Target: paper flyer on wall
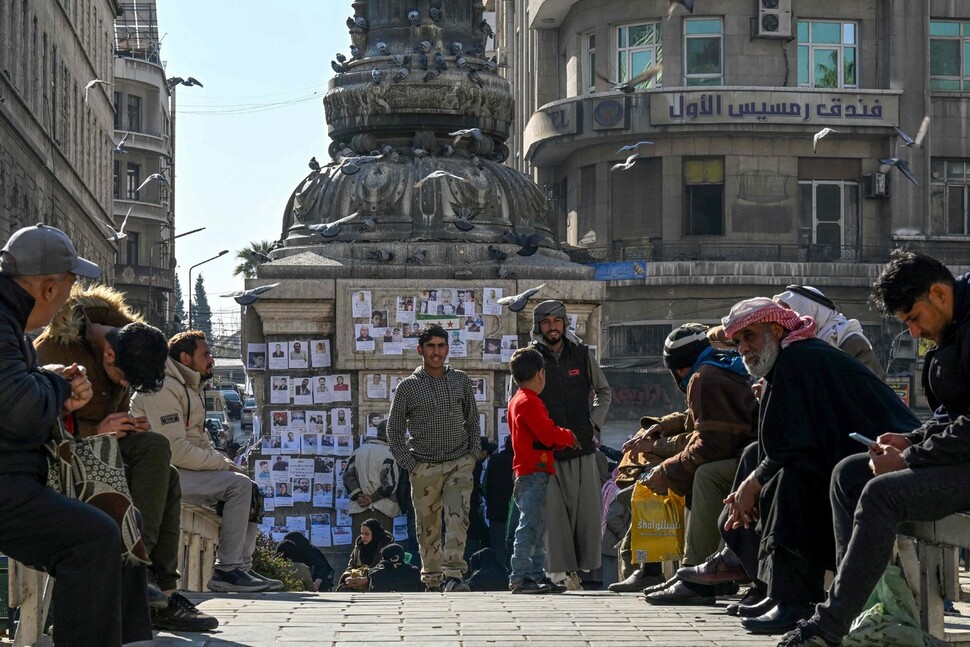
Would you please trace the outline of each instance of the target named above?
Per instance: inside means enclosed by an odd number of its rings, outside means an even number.
[[[290,413],[290,417],[288,430],[294,432],[298,435],[308,430],[307,428],[306,410],[292,410]]]
[[[333,401],[345,401],[350,402],[352,399],[352,389],[349,374],[338,374],[333,376],[334,383],[331,390],[333,394]]]
[[[286,376],[273,376],[271,379],[271,391],[270,402],[274,404],[290,404],[290,395],[289,378]]]
[[[247,343],[247,361],[246,365],[248,371],[261,371],[267,369],[267,345],[264,343]]]
[[[299,341],[290,341],[288,344],[288,367],[292,369],[306,369],[309,365],[309,352],[308,348],[309,342],[304,339]]]
[[[375,399],[384,400],[388,398],[388,377],[386,374],[376,373],[371,374],[365,373],[364,378],[366,385],[366,394],[369,399]]]
[[[471,340],[480,341],[484,340],[484,322],[480,316],[471,316],[463,318],[463,323],[465,335],[465,339],[471,341]]]
[[[352,524],[352,518],[347,507],[342,507],[338,505],[335,509],[336,516],[335,517],[335,525],[341,527],[350,527]]]
[[[300,450],[300,439],[298,434],[293,431],[286,431],[281,435],[282,439],[282,444],[281,448],[283,453],[292,453],[299,454]]]
[[[366,431],[366,435],[369,437],[375,437],[377,434],[377,425],[385,419],[385,414],[380,412],[372,412],[366,415],[367,422]]]
[[[336,444],[335,437],[334,435],[328,433],[326,434],[321,434],[319,440],[319,454],[330,455],[334,453]]]
[[[288,529],[285,525],[283,526],[273,526],[271,529],[271,536],[274,542],[278,543],[284,539],[286,534],[290,531]]]
[[[348,492],[341,478],[336,484],[335,489],[335,503],[338,508],[349,508],[350,501]]]
[[[517,335],[502,335],[501,360],[503,363],[507,363],[518,346],[518,339]]]
[[[314,368],[327,368],[331,366],[331,348],[329,339],[317,339],[311,341],[311,366]]]
[[[330,411],[331,417],[331,428],[334,434],[339,435],[351,434],[352,430],[351,410],[348,408],[335,408]]]
[[[293,399],[293,403],[297,405],[309,405],[313,404],[313,394],[311,382],[311,378],[307,377],[303,378],[296,377],[291,380]]]
[[[327,513],[310,514],[310,543],[315,546],[322,547],[327,547],[332,544],[331,533],[330,515]]]
[[[475,401],[487,401],[487,378],[483,376],[471,376],[470,379],[471,381]]]
[[[491,338],[485,337],[483,343],[483,347],[482,362],[495,363],[501,362],[501,338]]]
[[[261,443],[260,450],[262,454],[269,455],[279,454],[281,449],[280,437],[277,435],[261,438]]]
[[[327,429],[327,412],[322,410],[311,410],[307,412],[307,431],[316,434],[325,433]]]
[[[265,485],[260,486],[261,493],[263,494],[263,509],[267,512],[273,512],[275,509],[275,489],[272,483],[270,481]]]
[[[465,338],[465,334],[463,329],[449,331],[449,357],[467,357],[467,344]]]
[[[332,529],[333,546],[350,545],[352,542],[352,531],[350,527],[335,526]]]
[[[287,347],[287,342],[275,342],[266,345],[273,350],[269,350],[268,367],[272,370],[284,370],[288,368]]]
[[[353,293],[351,300],[353,318],[370,318],[372,310],[371,307],[371,291],[363,290]]]
[[[478,309],[475,291],[470,289],[466,290],[457,289],[456,294],[456,314],[464,316],[475,315]]]
[[[317,375],[311,379],[313,399],[313,404],[325,404],[333,401],[333,376]]]
[[[304,532],[308,530],[308,520],[306,516],[286,516],[285,519],[287,528],[291,531],[302,531]]]
[[[375,339],[372,333],[370,324],[354,324],[355,350],[358,352],[373,352],[375,349]]]
[[[482,313],[488,315],[502,315],[502,306],[496,301],[503,297],[503,288],[487,287],[483,290]]]
[[[319,449],[318,440],[319,434],[307,431],[300,435],[301,442],[300,453],[303,455],[315,455],[319,453]]]
[[[312,503],[313,507],[330,508],[334,506],[334,485],[328,480],[321,481],[315,480],[313,486]],[[316,477],[332,478],[332,475],[328,474],[321,475],[317,473]]]
[[[398,296],[396,299],[396,311],[395,318],[397,323],[413,323],[415,319],[415,300],[413,296]]]

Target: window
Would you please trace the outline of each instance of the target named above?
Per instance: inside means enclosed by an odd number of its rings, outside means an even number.
[[[934,233],[953,235],[970,235],[970,224],[968,218],[968,192],[970,188],[970,160],[945,160],[933,159],[931,163],[931,210],[932,228]]]
[[[663,355],[664,342],[672,330],[671,325],[667,324],[623,325],[611,327],[608,339],[608,356],[612,358],[623,357],[659,357]]]
[[[125,239],[126,241],[127,264],[131,266],[139,266],[139,234],[135,232],[128,232]]]
[[[723,221],[724,203],[724,161],[720,158],[696,158],[684,160],[684,177],[685,215],[684,236],[715,235],[723,235],[724,231]]]
[[[138,200],[139,198],[137,189],[140,185],[140,165],[138,164],[129,162],[127,165],[126,190],[126,198],[130,200]]]
[[[130,131],[141,132],[141,97],[130,95],[128,97],[128,128]]]
[[[847,88],[858,87],[857,54],[857,24],[853,22],[838,22],[798,20],[797,25],[798,49],[798,85],[819,88]]]
[[[122,199],[121,187],[120,161],[114,159],[113,164],[113,199]]]
[[[657,22],[617,27],[617,63],[618,81],[625,82],[644,72],[649,66],[663,60],[662,49],[663,32],[662,23]],[[660,84],[661,74],[643,83],[638,85],[636,89],[646,89]]]
[[[114,118],[114,128],[118,130],[122,129],[122,112],[121,108],[122,96],[121,92],[113,92]]]
[[[712,86],[723,85],[722,52],[722,24],[720,19],[686,19],[685,24],[685,74],[687,86]]]
[[[813,260],[838,260],[851,257],[851,250],[843,248],[850,247],[856,243],[857,238],[859,210],[859,190],[858,183],[854,181],[826,180],[808,180],[799,182],[800,207],[803,215],[803,220],[811,229],[811,244],[819,247],[814,249]]]
[[[934,90],[970,91],[970,21],[930,21],[930,88]]]
[[[586,89],[586,93],[590,93],[595,92],[596,68],[596,58],[595,33],[586,34],[586,40],[585,44],[586,50],[586,64],[583,73],[584,84]]]

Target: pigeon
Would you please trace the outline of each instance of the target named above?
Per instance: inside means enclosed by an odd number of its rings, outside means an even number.
[[[335,57],[336,61],[342,64],[346,63],[347,59],[347,57],[341,53],[339,52],[334,55],[336,56]]]
[[[477,70],[473,69],[469,71],[468,76],[471,81],[475,83],[480,87],[484,87],[484,82]]]
[[[638,142],[621,147],[615,154],[620,154],[626,152],[630,152],[634,151],[638,152],[641,145],[654,145],[654,142],[645,140]]]
[[[898,127],[893,127],[906,147],[915,147],[920,148],[923,140],[928,132],[930,121],[929,115],[925,115],[918,130],[916,137],[912,138]]]
[[[480,169],[483,169],[483,164],[480,158],[476,155],[472,155],[469,159],[469,162],[474,166]]]
[[[120,229],[115,230],[113,226],[100,218],[95,218],[100,222],[106,226],[112,232],[111,236],[107,237],[107,240],[113,240],[117,242],[125,238],[127,234],[124,230],[129,216],[133,208],[133,205],[129,207]]]
[[[125,145],[130,133],[129,132],[125,132],[123,137],[119,143],[115,146],[114,151],[116,153],[123,154],[127,153],[127,149]]]
[[[272,259],[264,253],[258,251],[253,250],[251,251],[245,252],[254,260],[258,263],[262,264],[263,263],[271,262]]]
[[[100,79],[96,78],[87,83],[84,89],[85,95],[85,102],[87,103],[89,95],[89,91],[97,84],[112,85],[114,84]]]
[[[497,271],[497,274],[500,279],[516,279],[518,274],[514,271],[500,266]]]
[[[364,16],[356,15],[351,18],[347,18],[347,24],[350,29],[358,28],[364,31],[368,31],[368,23]]]
[[[424,148],[419,147],[415,147],[411,150],[413,155],[416,159],[420,159],[426,156],[429,152]]]
[[[153,181],[157,180],[161,184],[168,184],[168,180],[160,173],[153,173],[146,178],[136,190],[136,193],[146,186],[148,184]]]
[[[368,253],[368,260],[384,263],[390,262],[395,257],[392,251],[386,248],[381,247]]]
[[[331,238],[336,236],[340,233],[341,225],[347,223],[355,218],[359,215],[358,211],[330,223],[313,224],[307,226],[314,234],[318,234],[326,238]]]
[[[410,73],[410,69],[406,67],[401,67],[396,70],[392,76],[392,81],[397,82],[404,80]]]
[[[375,229],[377,223],[376,219],[371,217],[364,220],[361,224],[358,230],[360,232],[366,232],[371,231]]]
[[[461,54],[463,50],[463,44],[458,41],[454,41],[450,46],[450,51],[453,56],[457,56]]]
[[[428,181],[445,177],[464,182],[470,182],[466,179],[453,174],[447,171],[441,170],[437,170],[432,172],[425,177],[421,179],[414,184],[414,189],[419,189]]]
[[[314,171],[318,171],[322,168],[316,159],[314,155],[310,160],[308,164],[309,168]]]
[[[459,209],[454,218],[454,223],[457,229],[461,231],[470,231],[475,228],[471,221],[476,217],[477,213],[476,211],[468,209]]]
[[[610,170],[613,172],[619,170],[628,170],[634,166],[639,156],[639,153],[633,153],[627,158],[625,162],[621,162],[613,165]]]
[[[166,80],[168,87],[171,88],[175,86],[184,82],[184,78],[175,76],[177,77],[171,77]]]
[[[429,15],[434,22],[439,22],[443,17],[443,12],[441,8],[436,6],[432,6],[429,11]]]
[[[344,72],[345,70],[343,65],[336,61],[331,61],[331,64],[332,68],[335,72],[339,74]]]
[[[896,157],[887,158],[879,160],[881,164],[897,168],[904,176],[916,186],[920,186],[909,164],[906,160]]]
[[[499,261],[503,261],[508,259],[508,254],[499,249],[493,245],[488,245],[487,249],[489,258],[493,260]]]
[[[595,244],[597,237],[595,230],[589,230],[583,237],[579,239],[578,244],[580,246],[587,247]]]
[[[342,157],[337,157],[340,164],[340,170],[346,175],[353,175],[359,172],[361,165],[385,158],[383,154],[376,154],[378,155]]]
[[[497,65],[497,61],[495,61],[493,56],[493,59],[489,59],[485,61],[485,62],[482,66],[482,70],[487,72],[491,72],[495,69]]]
[[[280,283],[274,283],[256,287],[251,289],[221,294],[219,296],[225,298],[233,298],[239,305],[246,306],[250,305],[256,302],[262,294],[280,285]]]
[[[450,144],[445,144],[440,151],[440,155],[447,158],[452,156],[456,153],[454,147]]]
[[[350,46],[351,60],[358,60],[362,58],[362,54],[359,48],[353,45]]]
[[[627,94],[634,92],[638,86],[650,80],[659,74],[663,69],[663,64],[658,62],[650,65],[642,72],[628,81],[614,81],[596,71],[596,76],[602,80],[612,85],[612,89]]]
[[[421,25],[422,20],[421,15],[417,10],[410,10],[407,15],[409,21],[411,25],[416,27]]]
[[[506,306],[511,312],[520,312],[525,308],[529,299],[540,291],[547,284],[540,284],[540,285],[526,290],[520,294],[497,299],[496,303]]]
[[[433,80],[437,78],[442,72],[438,69],[430,69],[424,74],[423,79],[425,82]]]
[[[439,71],[443,71],[447,70],[447,64],[441,52],[436,52],[433,57],[433,60],[436,66]]]
[[[407,66],[410,62],[410,55],[406,54],[398,54],[391,57],[394,63],[399,66]]]
[[[193,77],[189,76],[183,83],[183,85],[191,87],[191,86],[195,86],[204,87],[203,84]]]
[[[429,66],[428,58],[426,53],[420,51],[418,58],[418,64],[421,69],[427,71]]]
[[[428,253],[426,249],[423,249],[407,257],[405,261],[406,264],[422,264],[426,258]]]
[[[510,229],[506,229],[502,235],[503,240],[508,243],[518,245],[520,249],[516,253],[521,256],[530,256],[536,253],[538,249],[538,245],[542,238],[540,234],[535,233],[528,235],[519,235],[515,233]]]
[[[814,135],[813,140],[813,151],[817,153],[817,145],[820,139],[821,139],[832,133],[839,133],[840,131],[827,127],[824,127]]]
[[[495,36],[494,32],[491,26],[486,19],[482,19],[479,25],[480,30],[484,32],[486,39],[490,38],[494,40]]]
[[[450,136],[455,137],[454,144],[458,144],[463,137],[470,137],[480,143],[483,139],[482,131],[478,128],[470,128],[468,129],[463,129],[448,133]]]
[[[390,51],[387,43],[379,40],[376,44],[376,48],[378,52],[384,55],[390,55]]]
[[[421,40],[418,44],[413,50],[415,52],[419,52],[426,53],[430,52],[433,47],[432,41],[426,40]]]
[[[382,75],[382,71],[376,68],[371,71],[371,75],[374,85],[378,85],[381,83]]]
[[[693,13],[694,0],[669,0],[669,6],[667,14],[668,20],[673,14],[677,6],[680,5],[686,8],[689,13]]]

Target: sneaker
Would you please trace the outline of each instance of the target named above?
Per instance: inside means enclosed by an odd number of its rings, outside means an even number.
[[[266,582],[269,586],[267,591],[281,591],[284,587],[283,581],[276,579],[270,578],[258,573],[251,569],[249,569],[245,572],[254,578]]]
[[[268,583],[253,577],[240,568],[229,571],[222,571],[215,569],[211,578],[207,583],[207,587],[210,591],[217,592],[259,592],[267,590],[270,587]]]
[[[203,632],[215,630],[219,624],[217,619],[201,612],[187,598],[175,591],[168,599],[168,604],[165,609],[151,609],[151,620],[153,628],[162,630],[192,632]]]
[[[822,636],[822,631],[809,621],[802,620],[798,622],[796,628],[784,634],[777,647],[837,647],[841,644],[841,640],[830,640]]]
[[[566,585],[556,583],[552,579],[547,576],[537,581],[537,585],[541,588],[546,589],[542,592],[552,594],[557,594],[565,592],[567,589]]]
[[[466,583],[459,579],[454,577],[447,577],[442,583],[439,588],[440,592],[470,592],[470,587]]]
[[[147,584],[148,604],[150,609],[166,609],[169,605],[169,597],[163,593],[155,580],[154,576],[149,575]]]
[[[573,571],[574,572],[568,572],[563,583],[567,590],[572,591],[583,591],[582,581],[577,572]]]
[[[509,590],[514,594],[539,594],[544,593],[547,591],[531,578],[526,578],[521,581],[510,583]]]

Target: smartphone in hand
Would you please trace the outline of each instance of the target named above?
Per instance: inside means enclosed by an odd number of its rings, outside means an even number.
[[[868,447],[876,443],[876,441],[865,436],[861,434],[853,432],[849,434],[850,438],[859,442],[867,446]]]

